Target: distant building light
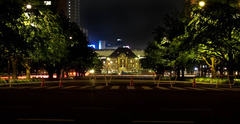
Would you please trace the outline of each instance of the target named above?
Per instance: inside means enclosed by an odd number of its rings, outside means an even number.
[[[117,41],[122,41],[122,39],[117,39]]]
[[[99,41],[99,49],[103,49],[101,47],[101,41]]]
[[[73,39],[70,35],[69,39],[72,40]]]
[[[123,48],[129,48],[130,50],[130,46],[123,46]]]
[[[44,1],[44,4],[47,5],[51,5],[51,1]]]
[[[95,44],[92,44],[88,45],[88,47],[96,49],[96,45]]]

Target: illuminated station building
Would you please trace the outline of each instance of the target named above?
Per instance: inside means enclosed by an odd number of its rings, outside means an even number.
[[[142,69],[140,63],[140,59],[144,58],[144,50],[131,50],[129,46],[124,46],[121,39],[116,40],[118,41],[116,45],[112,46],[110,46],[106,45],[106,41],[100,41],[99,44],[99,50],[96,50],[100,57],[99,57],[103,63],[104,66],[101,71],[103,73],[111,74],[114,73],[119,74],[127,72],[126,73],[132,72],[133,73],[139,72]],[[103,48],[105,49],[102,49]]]

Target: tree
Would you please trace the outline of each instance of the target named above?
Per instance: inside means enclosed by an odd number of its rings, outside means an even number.
[[[184,44],[185,48],[190,47],[199,47],[200,54],[203,53],[209,58],[214,62],[208,65],[216,66],[217,62],[214,60],[222,61],[226,63],[229,71],[229,75],[233,75],[234,68],[235,68],[234,64],[236,59],[236,57],[239,53],[240,37],[239,30],[240,32],[240,22],[239,9],[234,2],[236,1],[224,0],[220,1],[209,1],[204,8],[200,8],[195,6],[192,7],[191,18],[189,18],[189,23],[185,34],[189,37],[187,41],[186,39]]]
[[[183,15],[177,12],[176,12],[171,15],[167,15],[164,19],[164,27],[158,27],[154,32],[154,39],[157,41],[150,44],[145,51],[146,59],[143,59],[142,64],[144,65],[143,67],[151,69],[158,68],[162,68],[161,71],[166,67],[169,69],[174,68],[179,73],[177,73],[180,78],[180,68],[182,71],[182,78],[184,78],[184,74],[185,66],[191,61],[189,60],[195,58],[192,56],[196,54],[193,54],[189,55],[187,51],[182,51],[180,45],[181,43],[184,39],[185,24],[183,20]],[[156,69],[159,70],[161,69]]]
[[[27,54],[23,58],[23,64],[25,68],[26,66],[27,72],[29,72],[31,68],[31,66],[27,60],[31,60],[32,62],[36,62],[41,61],[42,67],[45,67],[49,74],[49,78],[51,79],[53,78],[53,74],[55,70],[56,65],[61,59],[65,57],[66,53],[66,38],[64,34],[60,25],[60,21],[61,19],[58,13],[53,13],[47,6],[43,5],[43,1],[34,0],[36,1],[32,1],[32,3],[33,9],[28,11],[26,17],[25,15],[25,20],[27,20],[23,23],[29,27],[23,31],[22,35],[24,35],[27,42],[31,44],[33,49],[29,49]],[[26,73],[28,78],[30,74],[31,73]],[[26,30],[28,31],[27,33]]]
[[[148,69],[152,69],[157,74],[163,74],[165,70],[169,69],[169,64],[168,60],[165,59],[164,56],[166,53],[167,52],[164,46],[159,44],[157,41],[153,41],[155,42],[150,43],[146,49],[145,50],[145,58],[140,61],[141,62],[141,66],[144,68]],[[164,42],[161,44],[165,44]]]
[[[86,71],[92,69],[97,69],[102,66],[101,62],[98,58],[96,52],[94,52],[92,48],[90,48],[87,46],[89,43],[86,36],[80,29],[76,23],[71,23],[70,26],[69,36],[71,37],[70,44],[68,48],[69,52],[68,59],[69,61],[68,68],[74,69],[75,71],[79,73],[79,76],[85,76]]]
[[[186,68],[188,67],[192,67],[194,64],[194,63],[198,62],[198,60],[197,56],[198,56],[195,51],[197,51],[193,48],[189,48],[188,50],[183,50],[181,46],[181,45],[184,41],[187,38],[183,35],[177,36],[179,37],[174,38],[169,47],[170,50],[169,51],[172,56],[172,65],[175,65],[177,69],[177,76],[180,77],[180,69],[182,73],[181,75],[183,76],[179,79],[184,80],[184,73]]]
[[[19,57],[21,55],[25,53],[26,53],[26,48],[28,48],[29,47],[27,43],[24,41],[24,37],[21,35],[20,34],[21,31],[20,31],[19,27],[23,27],[25,26],[21,24],[22,19],[21,16],[23,12],[22,6],[24,5],[19,1],[11,0],[7,0],[9,1],[0,1],[0,52],[3,53],[1,56],[2,59],[7,59],[12,62],[13,74],[13,81],[14,79],[14,82],[17,77],[17,60]]]

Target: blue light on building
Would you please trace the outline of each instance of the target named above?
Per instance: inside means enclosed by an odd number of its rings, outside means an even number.
[[[95,44],[92,44],[88,45],[88,47],[96,49],[96,45]]]
[[[101,41],[99,41],[99,49],[103,49],[101,47]]]

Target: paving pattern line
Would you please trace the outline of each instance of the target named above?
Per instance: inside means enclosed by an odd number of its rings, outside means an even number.
[[[205,89],[198,88],[190,87],[184,87],[187,89],[200,91],[205,91]]]
[[[16,89],[29,89],[31,87],[13,87]]]
[[[69,86],[65,87],[62,87],[62,89],[68,89],[78,87],[76,86]]]
[[[92,87],[93,86],[83,86],[78,89],[84,89]]]
[[[147,86],[140,86],[145,90],[153,90],[151,87]]]
[[[215,89],[220,89],[226,91],[240,91],[240,88],[217,88]]]
[[[62,88],[58,86],[54,86],[52,87],[44,87],[42,88],[49,89],[53,89]]]
[[[224,90],[216,88],[201,88],[203,89],[216,91],[224,91]]]
[[[106,86],[96,86],[95,89],[102,89]]]
[[[171,87],[171,89],[178,90],[186,90],[188,89],[177,87]]]
[[[154,123],[167,124],[192,124],[196,122],[192,121],[153,121],[139,120],[133,120],[132,123]]]
[[[127,86],[127,89],[130,90],[135,90],[135,87],[133,86]]]
[[[110,89],[118,90],[120,87],[121,86],[112,86]]]
[[[161,90],[171,90],[169,88],[163,87],[155,87]]]
[[[16,120],[23,121],[39,121],[52,122],[73,122],[76,120],[70,119],[47,119],[41,118],[43,119],[39,118],[19,118]]]
[[[45,87],[43,87],[31,87],[31,89],[41,89]]]

